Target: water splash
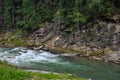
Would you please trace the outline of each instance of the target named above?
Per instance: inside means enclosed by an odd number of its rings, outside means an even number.
[[[16,47],[18,48],[9,49],[11,48],[0,48],[0,60],[5,60],[9,62],[11,64],[15,65],[19,67],[24,67],[32,69],[38,69],[47,71],[62,72],[66,72],[72,74],[76,74],[80,76],[80,77],[91,78],[95,80],[100,80],[99,77],[100,75],[101,80],[107,80],[109,77],[109,80],[115,80],[120,79],[120,76],[119,78],[116,76],[120,75],[120,68],[118,67],[112,66],[102,63],[81,59],[78,61],[72,59],[70,60],[63,57],[57,54],[52,54],[52,53],[41,50],[37,51],[21,47]],[[111,74],[112,73],[114,74]],[[114,77],[115,76],[117,77]]]

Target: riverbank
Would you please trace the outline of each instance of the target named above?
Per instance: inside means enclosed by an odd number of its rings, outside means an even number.
[[[108,18],[110,20],[106,21],[102,20],[98,20],[96,23],[92,24],[93,23],[88,23],[84,25],[82,25],[82,28],[73,30],[71,27],[68,27],[61,25],[58,24],[55,26],[54,23],[45,22],[41,28],[37,29],[31,33],[29,33],[26,31],[22,31],[18,29],[5,30],[1,30],[0,35],[0,46],[3,47],[14,47],[18,46],[27,47],[38,50],[41,49],[48,50],[55,53],[64,54],[66,54],[62,56],[81,56],[90,59],[98,60],[111,63],[120,64],[120,24],[118,20],[120,19],[119,15],[115,15],[112,17]],[[111,19],[115,22],[108,21],[111,20]],[[60,27],[55,27],[57,26],[59,26]],[[117,19],[115,18],[117,17]]]
[[[76,50],[68,48],[58,47],[45,47],[44,44],[39,46],[34,45],[34,47],[32,44],[32,46],[28,44],[27,44],[23,46],[22,43],[23,45],[25,41],[26,42],[25,40],[21,41],[22,40],[17,40],[19,41],[16,45],[16,41],[14,44],[14,42],[10,42],[4,41],[5,43],[0,42],[2,43],[0,46],[3,47],[7,48],[6,47],[8,48],[21,47],[25,47],[35,50],[43,50],[51,52],[57,54],[59,54],[64,57],[77,57],[75,56],[80,57],[84,57],[91,60],[96,60],[103,61],[108,63],[112,63],[118,64],[120,62],[116,63],[118,62],[115,62],[115,60],[110,60],[110,62],[109,62],[108,57],[108,55],[105,56],[103,52],[105,51],[102,49],[101,50],[97,49],[95,50],[97,51],[92,50],[88,50],[88,51],[87,53],[87,48],[86,47],[79,49],[81,50]],[[87,54],[88,53],[89,53],[90,51],[91,55]]]
[[[74,80],[72,79],[81,80],[88,80],[86,79],[80,78],[70,75],[65,74],[61,74],[47,73],[38,72],[32,71],[27,71],[20,69],[19,68],[8,64],[9,63],[3,62],[0,61],[0,77],[1,75],[0,79],[3,80],[14,80],[12,79],[17,80],[44,80],[53,79],[57,79],[62,80],[67,79]]]
[[[66,27],[61,25],[56,25],[60,27],[54,27],[53,29],[54,23],[52,23],[46,22],[42,28],[40,28],[32,33],[29,38],[29,41],[27,41],[27,44],[29,44],[29,46],[33,46],[35,47],[34,49],[42,49],[51,51],[56,53],[69,54],[66,56],[79,56],[86,57],[89,59],[99,60],[102,61],[110,63],[120,64],[120,23],[114,18],[111,19],[115,21],[116,22],[107,21],[97,20],[99,21],[93,24],[89,23],[85,24],[87,25],[82,25],[82,28],[77,30],[73,30],[73,29],[69,27],[67,29]],[[114,15],[117,16],[119,15]]]

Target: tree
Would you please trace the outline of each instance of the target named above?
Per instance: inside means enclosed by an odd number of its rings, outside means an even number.
[[[97,19],[102,17],[100,16],[107,16],[111,15],[113,11],[120,11],[120,5],[119,7],[120,1],[120,0],[0,0],[0,20],[2,16],[3,21],[4,20],[3,24],[7,26],[6,27],[12,28],[13,27],[19,29],[30,31],[32,31],[40,27],[39,25],[40,25],[46,22],[46,21],[54,23],[58,23],[60,22],[67,27],[71,27],[71,26],[76,28],[77,27],[81,27],[81,25],[86,24],[89,22],[93,22],[93,24],[96,20]],[[56,21],[54,20],[58,19],[61,21]]]

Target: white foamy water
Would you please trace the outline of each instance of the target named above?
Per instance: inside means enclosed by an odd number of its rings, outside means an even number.
[[[67,69],[68,67],[68,69],[74,67],[83,69],[83,68],[86,69],[90,69],[90,66],[89,68],[83,65],[75,65],[69,61],[65,60],[61,57],[60,56],[60,55],[49,53],[51,52],[47,52],[42,50],[37,51],[28,49],[21,47],[17,47],[19,48],[7,49],[1,49],[0,52],[0,60],[5,61],[6,61],[10,64],[15,65],[21,67],[32,68],[37,69],[41,68],[39,69],[46,69],[44,68],[52,69],[56,68],[56,70],[59,66],[59,68],[63,68],[62,67]],[[51,68],[52,67],[54,68]]]
[[[74,66],[73,64],[68,61],[64,61],[63,58],[62,59],[59,55],[55,54],[52,54],[52,53],[41,50],[37,51],[28,49],[21,47],[16,47],[18,48],[8,49],[4,49],[0,48],[0,60],[5,61],[9,62],[8,63],[22,67],[26,67],[34,65],[34,67],[39,64],[49,64],[53,63],[51,64],[65,65],[70,67],[71,65],[71,67]],[[78,67],[86,67],[84,66],[78,65]],[[34,64],[35,62],[35,66]]]
[[[19,67],[30,69],[37,70],[41,70],[53,72],[64,72],[68,73],[75,74],[81,77],[81,76],[84,77],[89,78],[93,78],[93,80],[120,80],[120,76],[119,78],[120,72],[120,67],[118,66],[113,66],[115,65],[111,66],[103,63],[102,62],[90,61],[86,59],[80,59],[76,57],[74,58],[63,57],[59,55],[53,54],[52,53],[41,50],[37,51],[28,49],[26,48],[19,47],[17,48],[12,48],[14,49],[6,48],[0,48],[0,60],[5,60],[9,62],[11,64],[15,65]]]
[[[55,55],[45,51],[40,50],[40,51],[31,50],[24,48],[13,48],[15,49],[5,50],[4,52],[4,49],[1,53],[0,51],[0,60],[6,60],[10,63],[13,64],[18,65],[22,63],[30,62],[45,63],[45,62],[48,63],[55,63],[59,62],[59,60],[58,55]]]

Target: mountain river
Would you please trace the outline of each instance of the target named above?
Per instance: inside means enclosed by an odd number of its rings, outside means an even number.
[[[21,68],[23,68],[35,70],[39,70],[52,72],[63,73],[68,73],[76,75],[80,77],[87,78],[91,78],[93,80],[120,80],[120,65],[110,64],[99,61],[89,60],[84,58],[76,57],[65,57],[58,55],[60,54],[51,53],[46,51],[40,50],[33,50],[21,47],[16,47],[18,48],[0,48],[0,60],[6,61],[10,64],[17,66]]]

